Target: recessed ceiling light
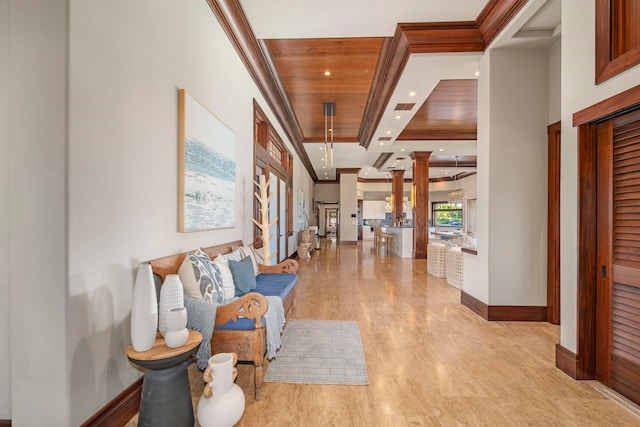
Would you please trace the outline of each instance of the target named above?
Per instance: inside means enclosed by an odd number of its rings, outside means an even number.
[[[400,119],[401,117],[401,115],[396,115],[395,117],[396,119]]]
[[[409,93],[410,98],[411,97],[413,97],[417,94],[413,91]]]
[[[323,166],[323,169],[326,169],[326,166]]]
[[[404,152],[405,150],[405,148],[401,148],[401,150],[399,151]]]
[[[445,172],[445,175],[448,175],[448,172]]]
[[[387,130],[389,131],[386,131],[386,134],[391,134],[391,131]]]
[[[329,174],[327,173],[329,172],[325,172],[325,175]]]
[[[319,148],[319,150],[322,150],[323,148],[322,144]]]
[[[440,147],[439,152],[443,152],[444,150],[445,149],[441,148]]]
[[[331,72],[327,70],[327,71],[324,72],[325,77],[326,76],[330,76],[331,74]]]
[[[475,74],[476,77],[479,76],[479,71],[476,71]]]
[[[384,144],[384,142],[380,142],[380,146],[383,146]]]
[[[369,167],[368,170],[369,171],[372,169]]]

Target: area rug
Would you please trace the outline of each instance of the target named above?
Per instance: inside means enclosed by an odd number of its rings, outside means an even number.
[[[365,360],[359,330],[355,321],[307,320],[297,320],[293,319],[287,325],[283,333],[281,349],[276,353],[276,358],[270,362],[265,377],[264,382],[281,382],[303,384],[325,384],[368,385]]]

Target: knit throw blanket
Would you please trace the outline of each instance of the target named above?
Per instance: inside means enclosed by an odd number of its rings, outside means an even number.
[[[202,333],[202,341],[196,354],[198,368],[202,370],[206,369],[208,365],[208,361],[211,356],[211,338],[214,330],[216,311],[216,306],[209,302],[201,301],[184,293],[184,303],[187,313],[187,327]]]
[[[270,360],[274,358],[277,350],[281,347],[281,335],[285,321],[285,314],[282,299],[278,296],[266,296],[268,304],[268,308],[264,318],[266,322],[267,354],[267,359]]]
[[[187,327],[202,333],[202,342],[196,354],[198,368],[203,371],[208,365],[208,361],[211,356],[211,339],[214,328],[216,312],[216,306],[211,303],[196,299],[185,294],[184,297],[184,303],[188,316]],[[285,323],[285,315],[282,300],[279,296],[267,296],[268,308],[264,316],[266,330],[267,348],[267,358],[270,360],[274,358],[276,351],[281,347],[281,335],[283,327]],[[226,301],[227,303],[237,299],[235,297]]]

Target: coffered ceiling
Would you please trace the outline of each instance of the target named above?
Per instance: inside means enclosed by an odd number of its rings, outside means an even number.
[[[496,39],[497,34],[517,21],[521,31],[511,31],[510,40],[518,38],[517,43],[551,43],[559,34],[560,0],[428,0],[326,0],[319,2],[292,0],[207,0],[260,88],[308,171],[318,181],[338,180],[340,169],[359,169],[359,179],[387,179],[391,169],[405,169],[407,178],[411,176],[409,154],[414,151],[431,151],[430,174],[432,179],[451,177],[455,171],[455,156],[460,156],[459,174],[475,171],[477,119],[477,82],[478,62],[485,48]],[[325,127],[329,142],[333,131],[334,165],[324,166]],[[323,101],[335,101],[334,128],[323,114]]]

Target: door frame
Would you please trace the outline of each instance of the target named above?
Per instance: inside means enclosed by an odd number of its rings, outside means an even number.
[[[637,109],[640,104],[640,84],[621,93],[575,113],[573,117],[573,126],[578,126],[578,216],[577,220],[578,232],[578,246],[577,321],[577,352],[574,366],[566,366],[566,357],[561,349],[557,349],[556,358],[557,366],[563,365],[563,370],[576,379],[596,379],[597,346],[596,341],[597,319],[597,301],[596,294],[598,278],[597,270],[597,216],[593,213],[597,212],[597,156],[598,124],[611,118]]]
[[[560,142],[561,122],[557,122],[547,127],[548,141],[548,189],[547,222],[548,226],[547,235],[547,321],[556,325],[560,325],[560,159]]]
[[[336,234],[336,238],[338,238],[339,224],[339,214],[338,216],[339,211],[338,208],[329,208],[325,209],[325,236],[329,235],[327,230],[330,216],[330,212],[335,212],[336,214],[336,231],[335,229]]]

